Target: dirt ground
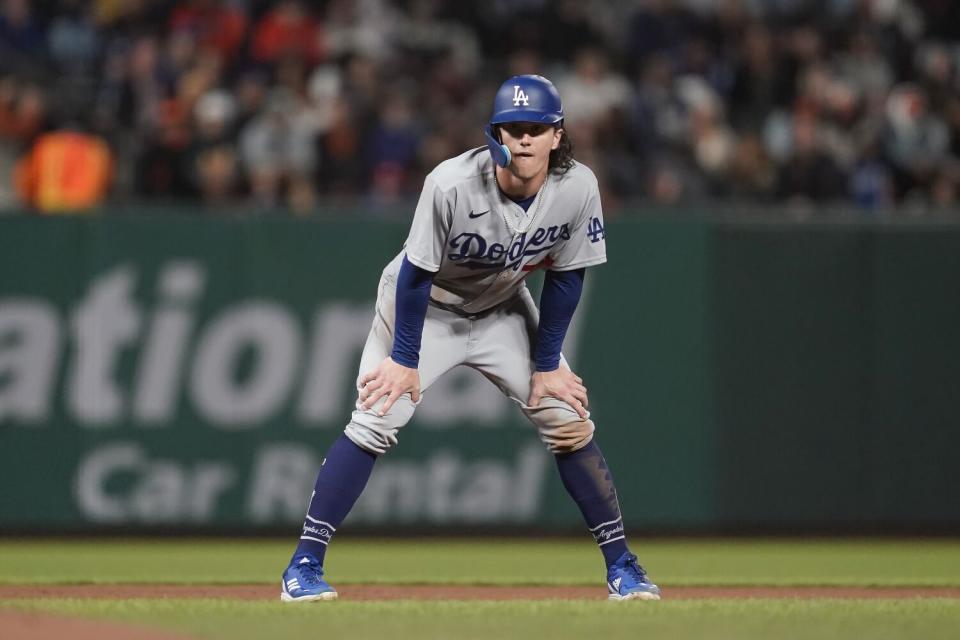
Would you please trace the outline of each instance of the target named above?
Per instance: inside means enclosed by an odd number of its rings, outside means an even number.
[[[280,585],[236,585],[220,586],[186,585],[56,585],[52,586],[0,585],[0,600],[20,599],[63,598],[123,599],[130,598],[221,598],[256,601],[278,601]],[[533,600],[556,599],[605,600],[607,595],[602,587],[575,587],[400,585],[346,585],[337,588],[341,599],[355,601],[411,599],[424,600]],[[178,640],[184,637],[125,625],[75,618],[0,610],[0,638],[16,638],[20,640],[41,640],[68,637],[72,640],[117,640],[129,638],[148,640]],[[663,589],[663,599],[678,600],[732,598],[924,598],[935,597],[960,598],[960,588],[946,587],[901,588],[809,587],[667,587]]]
[[[126,625],[91,620],[80,618],[0,610],[0,638],[22,640],[49,640],[67,638],[71,640],[119,640],[123,639],[152,640],[181,640],[182,636]]]

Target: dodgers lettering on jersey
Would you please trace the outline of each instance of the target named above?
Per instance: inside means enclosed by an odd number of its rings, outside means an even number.
[[[497,242],[489,244],[479,233],[461,233],[449,241],[448,245],[451,250],[447,255],[448,259],[468,269],[483,269],[498,268],[502,270],[511,269],[516,270],[520,268],[526,257],[538,255],[550,250],[561,240],[570,240],[569,224],[565,223],[559,227],[553,226],[547,229],[539,228],[531,234],[520,232],[513,240],[509,248]]]
[[[598,186],[594,173],[584,165],[576,163],[563,175],[550,174],[527,211],[506,197],[496,185],[493,161],[486,147],[480,147],[442,163],[427,176],[404,249],[384,270],[396,276],[404,254],[412,264],[436,273],[431,295],[433,299],[458,308],[467,313],[476,313],[500,304],[518,292],[529,274],[538,267],[561,271],[596,265],[606,261],[605,234]]]

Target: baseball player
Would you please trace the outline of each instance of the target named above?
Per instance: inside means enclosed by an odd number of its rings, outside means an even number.
[[[422,396],[440,375],[460,364],[475,368],[509,397],[538,429],[540,438],[554,455],[563,484],[577,504],[606,561],[610,600],[659,600],[660,594],[627,546],[616,491],[602,453],[594,441],[586,387],[561,356],[561,344],[579,300],[586,268],[606,261],[603,220],[597,181],[590,169],[572,159],[572,146],[563,129],[564,113],[559,94],[549,80],[536,74],[511,77],[499,88],[485,133],[488,144],[441,163],[426,178],[404,249],[381,272],[374,321],[362,354],[357,385],[360,398],[343,435],[331,446],[319,472],[299,543],[282,578],[281,598],[285,603],[336,599],[337,591],[324,580],[323,561],[330,540],[363,490],[377,458],[397,443],[398,431],[410,420]],[[547,271],[538,309],[524,282],[528,275],[539,267]]]

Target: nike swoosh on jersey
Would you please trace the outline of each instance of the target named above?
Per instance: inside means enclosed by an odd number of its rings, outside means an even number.
[[[484,215],[490,211],[488,210],[486,211],[476,212],[476,213],[473,211],[469,212],[468,217],[472,219],[478,218]]]

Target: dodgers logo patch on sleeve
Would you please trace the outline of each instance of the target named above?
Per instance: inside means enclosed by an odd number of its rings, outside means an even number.
[[[605,238],[605,230],[601,220],[597,217],[593,217],[588,226],[586,233],[590,238],[592,243],[596,243],[600,240]]]

